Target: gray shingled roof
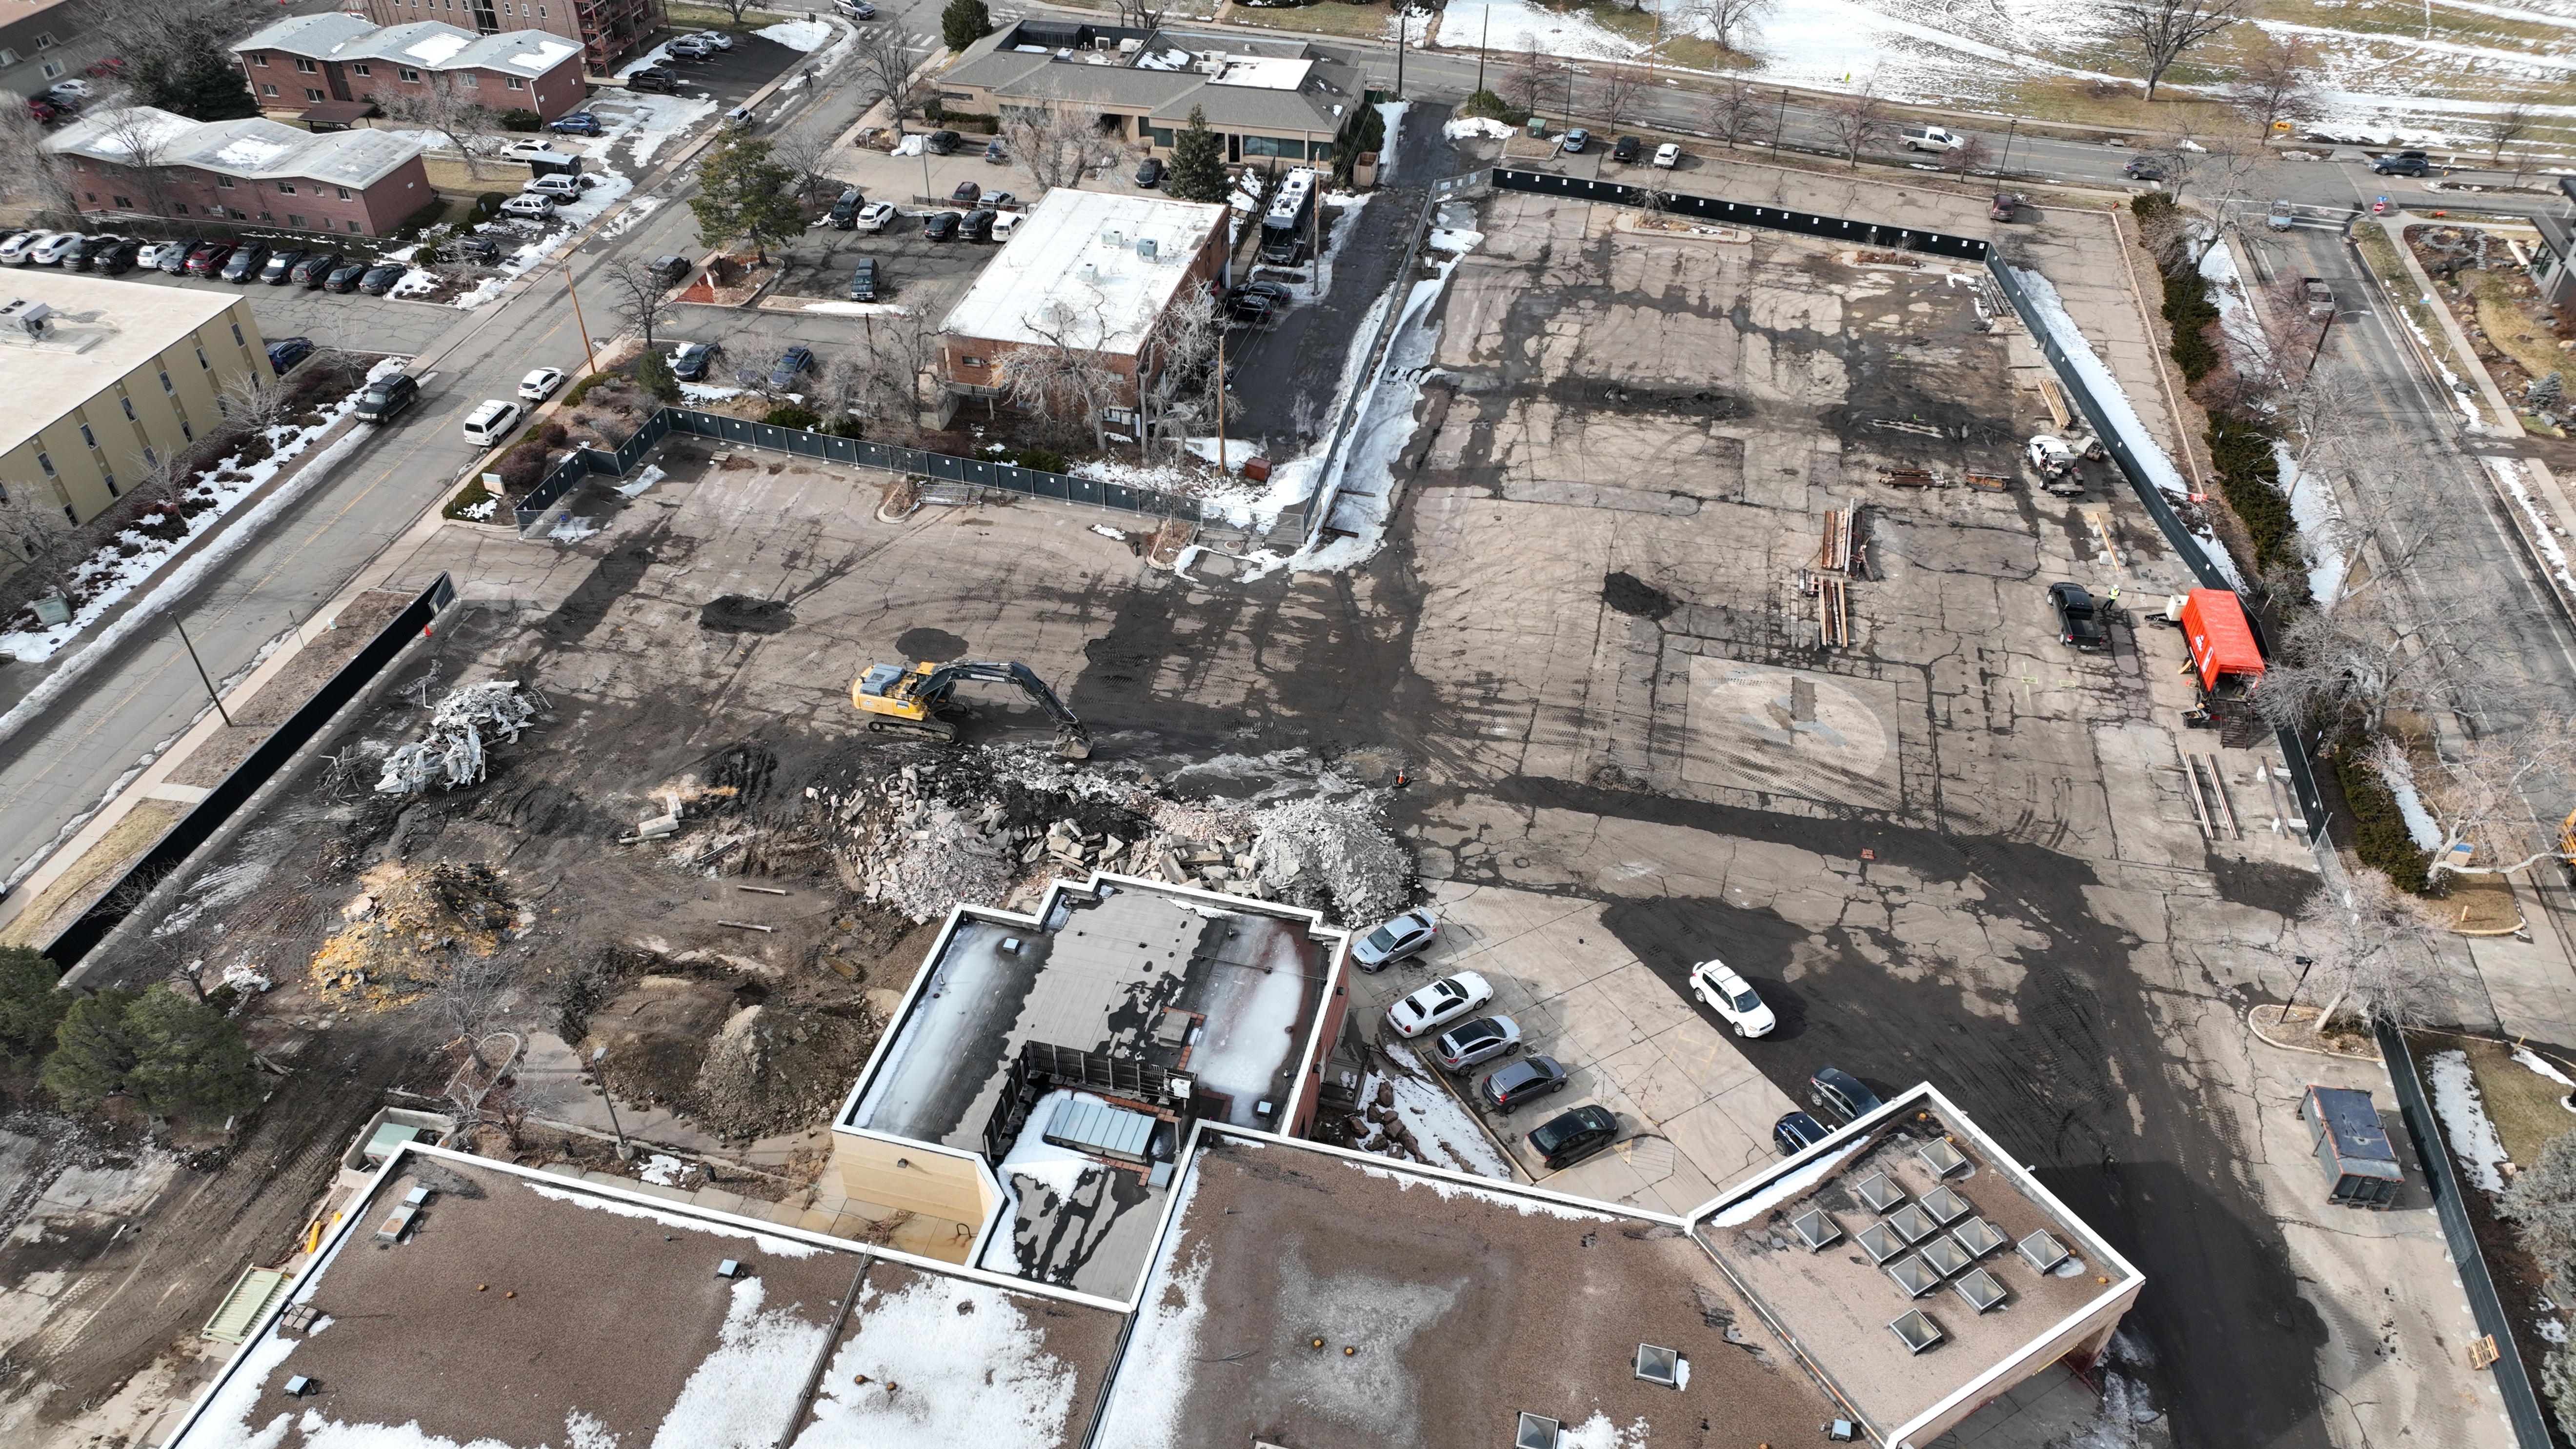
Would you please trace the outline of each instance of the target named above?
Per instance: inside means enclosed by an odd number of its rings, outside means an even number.
[[[1180,123],[1196,105],[1216,130],[1273,134],[1291,132],[1328,135],[1338,130],[1349,108],[1364,101],[1364,81],[1345,56],[1300,42],[1268,41],[1180,32],[1157,32],[1141,49],[1223,50],[1230,54],[1307,58],[1317,62],[1303,85],[1295,92],[1225,84],[1197,71],[1148,69],[1127,64],[1113,52],[1100,52],[1102,63],[1057,59],[1056,55],[1007,48],[1018,32],[1014,26],[971,45],[963,59],[940,77],[945,84],[978,86],[1008,99],[1096,105],[1139,111],[1159,122]]]
[[[153,108],[132,108],[150,123],[163,148],[156,160],[161,166],[190,167],[250,180],[309,179],[360,189],[373,185],[425,149],[424,143],[407,133],[368,129],[317,134],[263,118],[204,123]],[[46,149],[121,164],[132,164],[132,151],[115,137],[120,111],[105,111],[75,121],[45,140]]]
[[[234,53],[269,51],[341,62],[378,60],[392,64],[437,71],[478,69],[540,75],[581,52],[577,44],[547,32],[532,30],[508,31],[486,36],[453,25],[426,21],[379,27],[361,17],[338,13],[290,17],[271,24],[234,47]]]

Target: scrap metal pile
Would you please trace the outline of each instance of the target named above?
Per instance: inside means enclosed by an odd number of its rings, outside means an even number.
[[[516,680],[490,680],[451,691],[437,704],[426,739],[398,746],[387,754],[376,789],[379,793],[407,795],[422,793],[436,779],[449,789],[481,782],[485,773],[484,741],[488,734],[513,743],[537,712],[537,703],[519,692]]]

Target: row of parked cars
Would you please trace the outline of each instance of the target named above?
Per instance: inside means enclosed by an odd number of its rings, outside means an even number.
[[[272,248],[260,243],[191,238],[164,242],[86,233],[17,231],[0,233],[0,266],[48,265],[115,276],[142,269],[246,284],[257,282],[344,293],[385,294],[409,271],[406,264],[349,256],[330,249]]]
[[[1494,999],[1494,988],[1480,973],[1464,971],[1437,979],[1398,1000],[1388,1009],[1387,1024],[1397,1037],[1410,1041],[1432,1033],[1429,1055],[1443,1070],[1462,1076],[1481,1066],[1527,1050],[1521,1026],[1507,1015],[1474,1015]],[[1756,1039],[1777,1029],[1777,1016],[1747,981],[1724,962],[1715,958],[1695,964],[1688,977],[1691,992],[1740,1037]],[[1530,1131],[1525,1140],[1549,1171],[1560,1169],[1612,1144],[1618,1132],[1617,1114],[1595,1103],[1565,1113]],[[1552,1055],[1529,1053],[1484,1075],[1475,1096],[1488,1110],[1507,1116],[1526,1103],[1566,1089],[1570,1070]],[[1362,971],[1375,972],[1424,952],[1435,941],[1440,927],[1432,912],[1416,908],[1385,922],[1353,943],[1352,960]],[[1877,1095],[1848,1073],[1827,1065],[1817,1070],[1807,1082],[1809,1103],[1839,1124],[1852,1122],[1883,1105]],[[1785,1157],[1824,1141],[1830,1130],[1807,1110],[1785,1114],[1774,1124],[1773,1142]]]

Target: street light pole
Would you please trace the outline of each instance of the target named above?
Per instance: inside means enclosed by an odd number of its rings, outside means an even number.
[[[1775,122],[1773,138],[1773,148],[1776,157],[1780,148],[1782,133],[1785,126],[1785,109],[1790,94],[1785,86],[1781,91],[1779,105],[1775,114]]]
[[[1476,93],[1481,94],[1486,90],[1485,79],[1486,54],[1490,35],[1490,4],[1483,8],[1480,36]]]
[[[1404,93],[1404,65],[1408,19],[1405,7],[1408,0],[1395,0],[1399,25],[1396,61],[1395,98],[1402,101]]]
[[[573,278],[574,259],[578,254],[578,247],[565,254],[563,267],[567,288],[576,316],[576,325],[581,334],[589,374],[596,375],[599,370],[591,339],[586,327]]]
[[[1998,180],[2003,178],[2008,168],[2009,156],[2017,133],[2018,117],[2014,116],[2008,128],[2007,143],[2002,156],[1997,165],[1994,173]]]
[[[603,1045],[594,1049],[591,1062],[602,1091],[618,1141],[617,1154],[621,1161],[632,1160],[633,1150],[622,1131],[622,1124],[616,1112],[613,1094],[606,1077],[605,1064],[608,1048]]]

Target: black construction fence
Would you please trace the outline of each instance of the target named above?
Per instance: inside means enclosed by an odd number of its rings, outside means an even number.
[[[1796,233],[1847,242],[1857,246],[1923,252],[1977,262],[1987,262],[1991,244],[1983,239],[1668,192],[1655,192],[1649,188],[1497,166],[1491,170],[1492,184],[1499,188],[1619,205],[1646,207],[1652,198],[1666,214],[1730,225]]]
[[[44,952],[57,968],[68,973],[105,939],[163,879],[208,841],[348,703],[359,695],[412,640],[419,637],[456,597],[450,577],[444,572],[338,670],[128,869],[82,916],[54,938]]]
[[[2376,1026],[2377,1043],[2389,1073],[2403,1124],[2424,1172],[2424,1178],[2478,1330],[2493,1337],[2499,1356],[2490,1367],[2520,1449],[2550,1449],[2553,1443],[2548,1421],[2513,1338],[2512,1326],[2481,1251],[2463,1195],[2463,1185],[2403,1033],[2384,1022]]]
[[[2149,471],[2141,465],[2123,431],[2110,425],[2109,415],[2038,310],[2013,268],[1990,256],[1985,259],[1989,273],[2051,365],[2067,398],[2098,437],[2167,541],[2202,587],[2238,593],[2249,625],[2267,658],[2272,651],[2255,607],[2207,554],[2208,546],[2187,527]],[[2275,732],[2312,845],[2324,836],[2327,814],[2307,746],[2296,731],[2284,728]]]
[[[900,472],[943,482],[1005,490],[1032,497],[1098,506],[1160,518],[1200,523],[1210,517],[1197,499],[1106,481],[779,426],[685,408],[663,407],[613,451],[581,446],[565,456],[514,511],[521,533],[540,521],[549,509],[589,477],[622,476],[637,466],[647,451],[675,432],[835,463]]]

